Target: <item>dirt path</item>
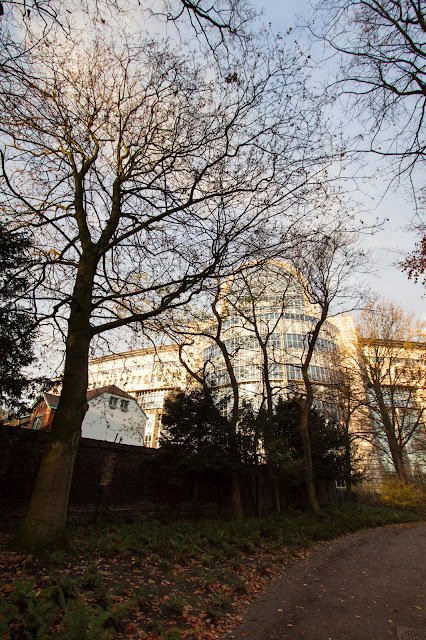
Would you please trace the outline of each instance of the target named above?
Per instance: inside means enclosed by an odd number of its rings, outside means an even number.
[[[243,616],[243,623],[226,637],[238,640],[268,640],[272,639],[309,640],[426,640],[425,596],[426,590],[426,523],[412,525],[399,525],[357,533],[338,541],[322,545],[305,559],[288,565],[283,575],[252,603]],[[409,632],[408,629],[422,630],[422,633]]]

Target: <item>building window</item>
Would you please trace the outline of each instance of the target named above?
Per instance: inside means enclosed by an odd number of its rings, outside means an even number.
[[[43,420],[43,416],[38,416],[34,419],[33,426],[33,430],[40,430],[42,421]]]
[[[286,365],[286,371],[287,379],[290,380],[302,380],[302,374],[300,366],[299,367],[295,365]]]
[[[127,400],[121,400],[120,403],[120,407],[122,411],[128,411],[129,401]]]
[[[109,406],[112,408],[116,408],[118,404],[118,399],[115,397],[110,397],[109,400]]]
[[[137,392],[137,398],[138,402],[143,409],[151,409],[158,408],[162,409],[164,404],[164,398],[166,394],[173,390],[173,388],[165,388],[161,389],[150,389]]]

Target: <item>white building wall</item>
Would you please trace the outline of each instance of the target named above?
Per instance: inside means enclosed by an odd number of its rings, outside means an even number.
[[[143,446],[144,442],[145,430],[147,419],[143,412],[135,400],[108,393],[104,393],[88,401],[89,408],[85,416],[82,426],[82,437],[117,443]],[[114,408],[110,406],[110,398],[114,397],[117,401],[117,406]],[[122,408],[122,402],[128,402],[127,410]]]

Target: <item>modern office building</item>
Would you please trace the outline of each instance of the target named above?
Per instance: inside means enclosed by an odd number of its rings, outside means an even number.
[[[302,276],[290,264],[274,261],[260,265],[249,265],[227,280],[220,297],[219,312],[221,320],[220,338],[228,353],[244,398],[258,407],[265,392],[266,377],[271,384],[274,401],[280,396],[296,392],[301,383],[301,362],[306,350],[306,337],[319,318],[319,309],[310,304],[307,293],[308,287]],[[148,417],[145,440],[147,446],[157,447],[161,425],[161,414],[166,396],[175,390],[186,388],[194,382],[179,360],[177,346],[169,345],[113,354],[91,360],[89,368],[89,389],[114,383],[136,398]],[[203,335],[196,339],[188,357],[191,361],[191,367],[206,377],[218,400],[224,412],[229,402],[229,379],[222,353],[213,336],[217,335],[218,322],[203,322]],[[311,379],[318,388],[316,402],[319,407],[324,400],[319,388],[332,383],[334,362],[338,349],[340,330],[337,323],[327,320],[323,325],[309,370]]]
[[[198,336],[196,322],[187,327],[192,344],[187,355],[184,348],[181,357],[186,358],[190,368],[207,381],[219,406],[224,413],[230,410],[233,401],[229,367],[231,367],[238,384],[240,399],[248,401],[256,408],[280,397],[290,397],[304,392],[301,367],[307,352],[308,338],[320,318],[320,308],[309,301],[309,285],[300,273],[289,264],[279,261],[248,264],[228,279],[219,294],[212,320],[200,322]],[[177,346],[172,344],[109,355],[92,360],[89,369],[90,389],[115,384],[137,399],[148,418],[145,433],[145,445],[157,448],[165,397],[177,390],[197,385],[180,360]],[[309,368],[309,375],[314,387],[315,406],[324,415],[341,417],[338,413],[345,384],[342,380],[342,366],[354,359],[359,343],[353,318],[348,315],[325,320],[321,328]],[[368,398],[369,391],[363,379],[352,374],[351,392],[355,389],[358,406],[351,414],[351,427],[360,437],[353,438],[372,479],[380,477],[386,470],[386,462],[371,438],[372,426],[377,418],[362,397]],[[405,401],[398,409],[399,419],[407,424],[422,417],[426,407],[424,380],[426,345],[394,345],[395,367],[416,368],[416,389],[410,391],[410,405]],[[406,399],[408,386],[406,378],[402,375],[399,394]],[[421,446],[416,438],[417,453],[416,462],[421,459]],[[370,345],[366,351],[377,359]]]

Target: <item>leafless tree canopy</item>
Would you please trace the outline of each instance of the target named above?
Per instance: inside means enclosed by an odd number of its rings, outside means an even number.
[[[186,34],[187,38],[196,37],[201,45],[214,52],[226,51],[234,42],[241,41],[248,42],[252,36],[251,32],[257,13],[246,0],[217,0],[208,3],[201,0],[147,0],[143,3],[138,0],[127,2],[120,0],[3,0],[0,4],[0,80],[16,72],[15,66],[20,66],[21,59],[49,37],[55,39],[56,32],[65,33],[69,39],[73,38],[74,29],[81,30],[81,23],[86,21],[86,29],[107,24],[118,26],[123,16],[131,15],[132,22],[140,27],[149,20],[154,23],[174,23],[177,33]]]
[[[128,323],[130,316],[141,321],[188,290],[200,275],[207,275],[220,264],[243,259],[247,240],[263,232],[266,210],[270,219],[295,200],[293,193],[302,197],[316,183],[310,171],[320,167],[323,158],[306,153],[306,143],[315,144],[316,118],[300,120],[288,111],[293,101],[304,107],[296,92],[303,86],[295,77],[287,78],[280,68],[268,72],[258,58],[234,83],[227,81],[152,40],[119,49],[99,40],[76,54],[72,48],[44,47],[31,74],[14,86],[13,93],[1,97],[5,117],[0,126],[5,144],[0,152],[3,178],[3,207],[13,222],[32,230],[43,262],[36,275],[37,295],[34,299],[39,316],[66,317],[82,252],[96,248],[92,320],[93,334]],[[289,93],[282,96],[284,86]]]
[[[238,59],[226,50],[219,64],[217,51],[199,63],[196,55],[184,56],[181,49],[165,41],[98,28],[81,42],[78,37],[46,39],[25,56],[16,73],[7,75],[8,91],[0,94],[2,145],[0,149],[2,208],[10,228],[27,230],[33,237],[38,259],[30,289],[37,322],[50,321],[62,332],[66,346],[62,393],[52,427],[52,441],[61,442],[45,455],[27,525],[28,540],[39,534],[42,540],[63,526],[70,478],[86,403],[88,351],[93,337],[135,322],[142,323],[187,300],[202,287],[205,280],[246,260],[253,248],[261,245],[267,226],[286,214],[287,209],[323,193],[324,169],[333,158],[316,107],[308,101],[298,55],[259,39],[251,42]],[[36,535],[32,524],[40,512],[40,501],[53,518],[46,527],[46,519]],[[67,468],[59,484],[51,477]],[[59,488],[51,492],[52,482]]]
[[[376,154],[397,158],[401,170],[411,170],[418,161],[423,161],[425,154],[425,131],[426,69],[426,22],[422,3],[410,0],[383,1],[379,0],[328,0],[318,8],[324,25],[324,37],[334,50],[341,55],[341,74],[336,86],[338,91],[347,93],[351,96],[361,118],[365,118],[367,125],[371,130],[371,148]]]
[[[335,406],[336,394],[324,394],[324,388],[335,383],[331,376],[322,381],[326,384],[322,387],[313,373],[327,357],[332,358],[335,342],[319,336],[327,336],[327,320],[331,315],[355,309],[363,298],[362,287],[351,286],[352,275],[363,271],[366,259],[354,236],[341,230],[344,225],[341,220],[328,234],[317,230],[312,236],[308,228],[303,236],[301,227],[297,226],[287,236],[287,257],[291,256],[293,265],[279,260],[255,261],[242,267],[224,282],[219,281],[213,294],[211,308],[213,321],[206,319],[206,314],[194,314],[188,322],[177,322],[174,316],[167,329],[180,346],[181,361],[201,385],[214,387],[217,402],[227,413],[235,431],[241,417],[241,407],[245,396],[259,415],[263,412],[272,420],[276,403],[280,395],[289,393],[301,406],[300,428],[303,441],[305,464],[305,476],[311,509],[319,511],[313,478],[311,448],[308,430],[309,413],[316,398],[327,403],[332,395]],[[300,344],[280,337],[289,321],[287,316],[299,316],[298,330],[306,329]],[[185,361],[185,349],[191,354],[198,337],[205,346],[204,357],[196,373]],[[298,371],[297,383],[291,376],[286,389],[283,385],[283,370],[286,365]],[[244,382],[251,382],[250,388],[244,390]],[[312,306],[311,310],[305,308],[305,302]],[[327,355],[321,354],[325,347]],[[326,369],[331,370],[331,361]]]

